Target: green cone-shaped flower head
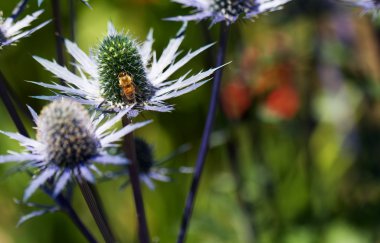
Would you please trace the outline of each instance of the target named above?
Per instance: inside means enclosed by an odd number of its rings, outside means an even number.
[[[43,108],[37,122],[37,140],[41,143],[46,145],[45,151],[46,155],[45,158],[47,162],[55,164],[62,167],[75,166],[86,161],[97,153],[98,142],[91,128],[91,119],[88,112],[83,106],[76,102],[66,99],[61,99],[53,102]]]
[[[141,104],[150,99],[155,94],[155,89],[147,79],[146,72],[139,52],[138,51],[138,45],[131,37],[126,34],[120,33],[114,33],[109,35],[102,41],[98,50],[98,55],[99,71],[101,91],[102,95],[107,101],[111,101],[115,104],[127,105],[136,103]]]

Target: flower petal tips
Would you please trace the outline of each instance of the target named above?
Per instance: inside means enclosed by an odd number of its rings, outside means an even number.
[[[43,13],[43,10],[39,10],[30,15],[25,16],[24,18],[14,23],[14,19],[12,16],[4,19],[0,18],[0,48],[6,46],[10,45],[16,42],[22,38],[30,36],[31,34],[45,26],[50,22],[50,20],[46,21],[39,25],[31,29],[23,31],[21,30],[27,27]],[[13,11],[13,13],[18,11],[21,6],[20,2]]]

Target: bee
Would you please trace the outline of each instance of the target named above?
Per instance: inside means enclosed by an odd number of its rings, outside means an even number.
[[[136,102],[136,98],[135,94],[136,92],[136,88],[132,77],[125,72],[121,72],[118,76],[119,82],[119,87],[122,89],[121,94],[122,96],[127,102],[134,103]]]

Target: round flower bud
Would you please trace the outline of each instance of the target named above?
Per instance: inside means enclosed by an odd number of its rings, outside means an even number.
[[[43,108],[37,122],[37,140],[46,146],[45,149],[46,157],[45,155],[46,162],[53,163],[62,167],[74,167],[80,163],[86,162],[90,158],[97,154],[97,148],[99,143],[95,137],[94,133],[91,128],[91,119],[87,110],[77,102],[66,99],[61,99],[53,102]]]
[[[102,41],[98,49],[98,58],[101,94],[106,100],[116,104],[121,104],[125,105],[137,103],[143,103],[151,98],[155,93],[155,89],[147,79],[146,72],[138,50],[138,44],[126,34],[116,33],[118,34],[109,35]]]
[[[143,140],[139,138],[135,138],[135,143],[137,162],[138,162],[139,170],[144,173],[148,173],[154,164],[153,152],[151,146],[146,142]]]

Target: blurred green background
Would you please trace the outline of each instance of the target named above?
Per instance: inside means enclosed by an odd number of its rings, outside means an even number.
[[[360,11],[321,0],[295,0],[285,6],[284,10],[264,15],[256,19],[241,21],[232,26],[227,60],[233,62],[225,68],[219,111],[212,139],[212,147],[209,153],[187,239],[188,243],[203,242],[364,243],[380,242],[380,88],[380,26],[369,16],[361,16]],[[97,45],[106,33],[107,21],[112,20],[116,27],[127,31],[138,40],[143,41],[150,28],[154,28],[155,48],[159,54],[182,24],[162,21],[166,17],[188,13],[187,9],[166,0],[91,0],[92,11],[76,0],[76,37],[79,46],[86,51]],[[154,147],[157,161],[187,142],[193,145],[190,151],[177,156],[168,163],[168,167],[193,166],[195,160],[207,110],[210,88],[210,83],[193,92],[172,101],[177,106],[175,112],[162,114],[147,112],[137,120],[154,119],[154,123],[136,132]],[[33,219],[16,229],[17,220],[32,209],[14,204],[14,198],[20,198],[29,181],[27,174],[19,173],[0,178],[0,243],[85,242],[84,238],[63,213],[50,214]],[[55,47],[53,23],[22,41],[18,45],[4,48],[0,53],[0,68],[21,104],[28,104],[38,111],[46,102],[33,99],[33,95],[49,94],[50,92],[24,80],[51,81],[55,79],[32,58],[33,54],[49,59],[55,58]],[[187,193],[191,180],[191,175],[173,173],[171,183],[157,182],[154,192],[144,186],[144,197],[151,235],[155,242],[175,242]],[[111,182],[98,183],[98,187],[112,226],[120,242],[137,242],[136,221],[131,189],[120,191],[119,186],[124,182],[122,178]],[[210,28],[208,23],[190,23],[182,50],[196,49],[208,42],[217,40],[218,26]],[[73,205],[85,223],[97,237],[101,238],[81,195],[75,188]],[[212,67],[216,48],[199,56],[176,75],[191,69],[195,71]],[[17,131],[1,102],[0,105],[0,130]],[[65,38],[70,36],[68,1],[61,1]],[[19,150],[18,144],[0,135],[0,155],[10,150]],[[0,3],[5,16],[9,16],[17,1],[9,0]],[[46,10],[38,21],[52,18],[50,1],[46,0],[41,7]],[[33,202],[52,203],[43,193],[39,192],[31,198]],[[0,174],[5,175],[14,164],[0,166]],[[37,10],[37,1],[30,1],[27,13]],[[24,115],[24,121],[32,133],[32,125]]]

